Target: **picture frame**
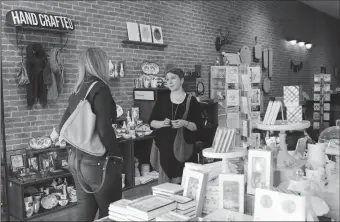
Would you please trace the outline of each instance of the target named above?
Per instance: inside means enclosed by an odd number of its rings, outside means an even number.
[[[196,202],[196,207],[195,212],[196,216],[201,216],[205,199],[206,190],[208,179],[208,173],[201,171],[197,170],[190,170],[190,169],[185,171],[186,175],[182,175],[185,177],[184,182],[184,187],[183,196],[189,197],[195,200]]]
[[[151,29],[150,25],[140,24],[139,25],[140,29],[141,41],[144,42],[152,43],[152,36]]]
[[[237,212],[244,213],[244,202],[245,182],[245,178],[244,174],[220,174],[219,177],[219,204],[220,208],[229,210]]]
[[[28,166],[30,169],[31,170],[35,171],[39,171],[39,164],[38,157],[30,157],[32,158],[28,158]]]
[[[247,187],[247,194],[251,194],[254,195],[255,193],[255,189],[258,188],[269,188],[273,186],[273,180],[272,157],[272,151],[268,150],[258,150],[250,149],[248,152],[248,164]]]
[[[251,101],[251,105],[255,105],[259,106],[261,102],[261,90],[259,89],[254,89],[252,90]]]
[[[127,29],[128,39],[132,41],[140,41],[140,35],[138,23],[128,22],[126,22]]]
[[[254,208],[254,221],[274,221],[278,218],[282,218],[289,219],[289,221],[306,221],[306,197],[293,194],[279,192],[274,190],[257,188],[256,190]]]
[[[158,26],[151,26],[152,32],[153,43],[162,44],[163,44],[163,37],[162,28]]]
[[[11,166],[12,173],[17,173],[19,169],[25,168],[25,165],[24,158],[23,154],[15,154],[10,156]]]

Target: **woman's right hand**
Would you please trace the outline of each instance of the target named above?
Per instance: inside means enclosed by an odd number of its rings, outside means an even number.
[[[165,127],[170,126],[171,121],[170,120],[169,118],[165,118],[163,122],[163,123]]]
[[[171,124],[171,120],[169,118],[165,118],[163,122],[164,124],[164,126],[170,126]]]

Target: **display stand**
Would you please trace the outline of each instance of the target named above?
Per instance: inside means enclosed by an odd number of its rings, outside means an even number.
[[[297,123],[291,123],[287,121],[277,120],[274,125],[267,125],[260,123],[256,124],[256,128],[260,130],[269,131],[279,131],[280,145],[280,151],[284,154],[287,159],[285,159],[289,162],[290,160],[295,162],[295,159],[289,154],[287,150],[286,137],[286,131],[300,131],[310,127],[310,122],[305,120],[302,121]],[[277,163],[278,167],[284,165],[282,164]]]
[[[246,154],[246,150],[241,149],[243,148],[238,148],[225,153],[217,153],[213,152],[213,148],[205,148],[202,153],[204,157],[209,158],[218,159],[222,159],[222,169],[221,173],[226,174],[231,173],[229,167],[229,159],[244,157]]]

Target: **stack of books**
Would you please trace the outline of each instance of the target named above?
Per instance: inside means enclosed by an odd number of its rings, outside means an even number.
[[[109,207],[109,219],[115,221],[129,221],[129,219],[127,217],[128,214],[127,205],[133,201],[130,200],[124,199],[120,199],[122,200],[119,200],[110,204]]]
[[[194,199],[187,197],[179,195],[173,195],[168,197],[173,200],[177,203],[175,212],[181,215],[187,216],[187,217],[191,218],[195,216],[196,214],[196,202]]]
[[[177,195],[183,195],[184,188],[180,185],[178,184],[168,183],[165,183],[155,186],[152,187],[152,191],[154,195],[168,196]]]
[[[173,211],[171,211],[169,212],[164,214],[157,217],[156,216],[156,221],[189,221],[191,218],[190,217],[179,214]]]
[[[153,220],[157,217],[164,214],[175,210],[176,208],[177,203],[173,200],[167,197],[156,195],[148,195],[134,200],[130,203],[127,206],[127,219],[131,220],[132,221],[148,221]]]

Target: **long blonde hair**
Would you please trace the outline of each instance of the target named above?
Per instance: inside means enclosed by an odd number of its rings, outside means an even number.
[[[86,75],[90,75],[94,76],[98,78],[108,85],[109,75],[109,71],[108,58],[106,52],[99,48],[88,48],[83,51],[79,60],[79,69],[78,78],[74,88],[73,91],[75,93],[78,91],[84,82],[85,78]]]

